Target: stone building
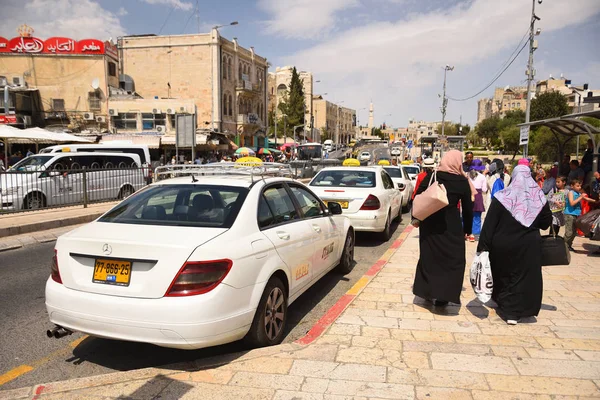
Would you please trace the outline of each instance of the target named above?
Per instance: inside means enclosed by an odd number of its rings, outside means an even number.
[[[42,39],[33,36],[33,29],[23,24],[18,30],[19,36],[11,39],[0,37],[0,86],[9,88],[9,114],[0,123],[9,123],[16,126],[46,126],[56,124],[78,130],[107,130],[108,100],[111,90],[119,87],[119,65],[117,48],[111,43],[95,39],[75,40],[69,38],[57,37]],[[0,112],[4,114],[4,98],[0,104]]]
[[[198,129],[213,132],[220,132],[229,136],[241,145],[255,147],[264,146],[266,127],[267,87],[267,76],[268,64],[266,59],[256,54],[252,46],[248,49],[241,47],[235,37],[232,42],[222,37],[217,29],[212,29],[210,33],[200,34],[161,36],[152,35],[142,36],[127,36],[119,39],[119,48],[121,59],[121,73],[133,78],[135,82],[135,92],[145,98],[155,98],[192,100],[195,106]]]
[[[526,109],[527,98],[526,94],[527,90],[527,86],[508,86],[504,88],[495,88],[494,94],[493,98],[485,98],[478,100],[478,104],[477,123],[478,123],[487,118],[489,118],[495,115],[503,118],[508,111],[520,110],[525,111]]]
[[[340,106],[326,100],[321,96],[313,96],[314,120],[315,128],[322,133],[324,129],[328,132],[329,138],[336,143],[349,143],[356,135],[356,110],[349,108]]]

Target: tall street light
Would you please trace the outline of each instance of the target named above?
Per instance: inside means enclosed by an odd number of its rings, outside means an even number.
[[[220,93],[217,99],[215,100],[214,94],[215,90],[215,81],[219,84],[218,91],[220,92],[220,73],[218,81],[214,79],[214,73],[215,51],[213,48],[214,45],[219,43],[219,34],[218,29],[223,27],[228,26],[238,25],[238,21],[234,21],[227,24],[221,25],[217,25],[213,26],[211,34],[211,99],[212,103],[211,112],[211,119],[210,128],[211,134],[214,130],[215,113],[215,101],[220,111],[222,108],[219,102],[222,97]],[[218,53],[218,46],[217,51]]]
[[[527,97],[526,108],[525,123],[530,123],[531,94],[531,84],[534,78],[535,72],[533,69],[533,54],[537,47],[537,41],[533,38],[540,34],[542,30],[535,31],[535,22],[540,19],[535,13],[535,9],[536,1],[541,5],[542,0],[532,0],[532,10],[530,23],[529,42],[529,54],[527,70]],[[523,148],[523,158],[527,157],[528,153],[528,139]],[[526,130],[530,129],[527,126]]]
[[[447,72],[449,71],[453,71],[454,67],[455,66],[451,66],[447,65],[444,68],[444,77],[443,90],[442,105],[441,109],[442,113],[442,139],[445,138],[445,133],[444,129],[446,112],[447,104],[448,100],[446,96],[446,80]]]

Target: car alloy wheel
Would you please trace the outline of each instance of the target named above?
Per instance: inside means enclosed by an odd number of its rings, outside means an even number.
[[[352,231],[348,231],[341,257],[340,262],[338,266],[339,271],[345,274],[351,272],[353,266],[354,258],[354,236]]]
[[[284,326],[284,317],[285,309],[284,311],[285,296],[281,289],[275,286],[271,291],[267,299],[265,310],[264,326],[266,335],[269,340],[275,340],[282,330]]]
[[[251,326],[244,340],[252,347],[261,347],[279,344],[283,339],[286,321],[287,321],[287,291],[281,279],[275,275],[269,279],[262,294]]]

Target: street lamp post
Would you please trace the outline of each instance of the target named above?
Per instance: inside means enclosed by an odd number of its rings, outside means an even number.
[[[527,97],[526,108],[525,123],[530,123],[531,95],[531,84],[534,78],[533,61],[533,53],[537,47],[537,43],[534,39],[534,37],[540,34],[541,30],[535,31],[535,21],[541,19],[535,15],[535,5],[537,1],[541,4],[543,0],[536,0],[532,0],[532,10],[530,26],[529,39],[529,54],[527,70]],[[528,144],[523,145],[523,158],[527,157],[528,153]]]
[[[445,119],[447,104],[448,100],[446,96],[446,81],[447,73],[448,71],[452,71],[455,67],[447,65],[444,68],[444,77],[443,90],[442,105],[441,109],[442,113],[442,139],[445,138],[445,131],[444,127],[445,123]]]
[[[573,90],[577,93],[578,97],[578,113],[581,113],[581,99],[582,95],[577,87],[573,87],[572,90]],[[580,141],[580,137],[581,136],[577,135],[576,152],[576,159],[579,159]],[[586,82],[583,86],[582,92],[588,89],[588,85]]]

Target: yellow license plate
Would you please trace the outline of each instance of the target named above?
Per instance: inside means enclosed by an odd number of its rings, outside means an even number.
[[[349,204],[349,202],[347,201],[330,201],[328,202],[336,202],[340,204],[341,208],[346,209],[348,208]],[[329,201],[325,201],[324,202],[326,206],[329,203],[327,202]]]
[[[116,260],[110,259],[96,259],[93,276],[93,282],[96,283],[109,284],[123,286],[129,286],[131,275],[131,261]]]

